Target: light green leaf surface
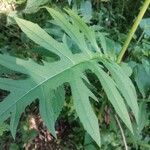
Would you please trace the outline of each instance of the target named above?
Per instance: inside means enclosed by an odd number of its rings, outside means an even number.
[[[133,134],[133,131],[130,119],[128,113],[128,112],[123,99],[116,87],[116,83],[112,80],[110,76],[102,70],[100,66],[97,65],[97,63],[93,62],[93,65],[91,66],[91,70],[97,75],[104,89],[104,91],[105,91],[109,101],[110,101],[118,115],[130,130]]]
[[[99,52],[100,54],[100,47],[99,49],[98,45],[96,41],[96,38],[94,30],[92,28],[88,27],[88,25],[84,22],[82,20],[74,11],[70,10],[65,10],[72,18],[73,20],[73,24],[78,27],[79,27],[79,29],[83,32],[85,36],[91,44],[93,46],[94,50]]]
[[[15,136],[19,120],[26,107],[32,103],[35,99],[39,99],[40,114],[49,131],[56,137],[55,128],[53,128],[63,106],[65,98],[65,92],[63,88],[64,83],[68,83],[71,87],[72,96],[75,109],[84,128],[96,143],[100,146],[100,136],[98,120],[97,116],[96,116],[89,100],[90,97],[98,101],[95,96],[85,83],[85,80],[89,85],[90,83],[85,75],[86,70],[90,70],[95,73],[102,85],[102,86],[115,110],[121,119],[132,132],[132,127],[128,112],[123,98],[116,87],[118,87],[124,83],[120,82],[124,72],[117,72],[113,70],[116,80],[113,80],[100,66],[98,62],[105,60],[104,62],[113,66],[113,69],[117,69],[116,64],[105,59],[106,55],[102,60],[102,53],[98,47],[95,38],[95,32],[83,22],[82,19],[73,12],[69,10],[66,12],[71,12],[66,20],[66,16],[51,8],[46,8],[54,19],[57,25],[59,25],[68,37],[71,40],[75,42],[79,49],[80,53],[73,54],[64,38],[61,43],[57,41],[36,24],[22,19],[16,18],[15,19],[17,23],[24,33],[33,41],[40,46],[53,53],[59,57],[59,60],[51,62],[43,61],[42,65],[39,64],[30,59],[26,60],[21,59],[7,55],[0,54],[0,65],[4,66],[10,69],[27,75],[26,79],[15,80],[6,78],[0,78],[0,88],[11,92],[0,104],[0,122],[4,122],[6,119],[11,118],[10,124],[12,135]],[[134,95],[135,94],[134,90],[129,91],[122,89],[125,93],[126,98]],[[124,76],[129,84],[125,84],[125,88],[133,89],[132,84],[128,77]],[[94,49],[89,49],[88,45],[91,39],[91,44]],[[74,20],[71,24],[69,20]],[[136,116],[136,111],[134,111],[134,112]]]
[[[140,26],[144,31],[145,34],[149,36],[150,36],[150,18],[143,18],[141,22],[140,21]]]
[[[103,62],[106,67],[107,67],[116,83],[117,83],[117,87],[125,99],[127,103],[133,112],[135,116],[137,123],[138,121],[138,105],[137,100],[136,91],[130,79],[126,74],[122,68],[118,65],[112,62],[113,63],[111,63],[104,61]]]

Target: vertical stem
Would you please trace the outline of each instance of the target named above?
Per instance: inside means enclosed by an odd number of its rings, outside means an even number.
[[[145,13],[150,3],[150,0],[145,0],[144,4],[143,5],[141,10],[140,11],[139,16],[138,14],[137,18],[134,23],[128,35],[126,40],[120,53],[119,54],[118,58],[117,59],[117,63],[120,63],[129,45],[135,32],[137,28]]]
[[[142,39],[144,35],[145,32],[144,29],[138,40],[137,41],[136,45],[140,44],[139,43]]]
[[[130,43],[134,34],[136,33],[134,32],[138,29],[137,28],[141,21],[150,3],[150,0],[145,0],[145,1],[139,13],[139,14],[136,19],[131,29],[128,34],[127,38],[122,48],[122,49],[119,54],[117,59],[117,63],[120,63]],[[119,120],[116,114],[115,116],[116,120],[118,125],[120,129],[123,140],[124,146],[125,146],[125,150],[128,150],[128,148],[126,140],[123,129],[122,128]]]
[[[125,148],[125,150],[128,150],[128,148],[126,140],[123,129],[122,128],[119,120],[117,116],[118,115],[115,115],[115,119],[116,119],[118,125],[121,132],[122,137]]]

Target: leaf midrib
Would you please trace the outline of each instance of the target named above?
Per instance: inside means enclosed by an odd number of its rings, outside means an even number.
[[[54,78],[63,73],[70,70],[71,69],[72,69],[84,63],[89,63],[91,61],[96,59],[96,60],[101,58],[101,56],[98,56],[94,57],[93,55],[93,57],[87,60],[81,61],[80,62],[76,64],[71,64],[73,65],[60,72],[44,80],[38,84],[36,84],[38,85],[32,88],[27,92],[20,98],[16,101],[15,100],[15,104],[14,102],[11,106],[8,106],[10,107],[6,109],[8,110],[3,111],[1,114],[2,116],[4,112],[5,114],[5,111],[7,111],[11,108],[23,98],[28,94],[34,90],[39,87],[43,84],[47,82],[53,78]]]

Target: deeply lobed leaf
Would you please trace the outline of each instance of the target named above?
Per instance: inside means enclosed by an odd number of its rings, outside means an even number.
[[[51,8],[46,8],[55,20],[56,24],[61,27],[69,38],[77,44],[80,51],[78,54],[73,54],[64,38],[61,43],[57,41],[36,24],[22,19],[16,18],[15,19],[17,23],[24,33],[33,41],[59,57],[59,60],[52,62],[47,62],[43,61],[43,65],[38,64],[31,60],[24,60],[6,55],[0,55],[0,64],[8,68],[21,73],[26,74],[29,78],[22,80],[14,80],[6,78],[0,78],[0,88],[11,92],[4,101],[0,102],[0,123],[10,117],[11,119],[10,125],[12,134],[15,138],[16,131],[20,116],[28,105],[32,103],[35,99],[39,99],[41,117],[52,134],[56,136],[54,125],[57,118],[63,106],[65,95],[63,84],[68,82],[71,87],[74,105],[77,113],[85,129],[97,144],[100,146],[100,137],[98,120],[90,103],[89,96],[96,100],[96,98],[92,92],[87,86],[84,81],[85,80],[89,82],[85,75],[85,71],[90,70],[97,76],[103,87],[108,99],[113,106],[116,112],[132,133],[132,127],[129,115],[124,101],[124,97],[137,119],[138,109],[135,90],[129,78],[124,73],[117,64],[102,57],[102,53],[97,45],[94,31],[85,24],[80,17],[70,10],[66,10],[72,20],[72,23],[60,13]],[[99,65],[100,61],[106,66],[111,73],[112,77],[107,74]],[[87,40],[90,42],[93,48],[91,50],[87,44]],[[126,79],[127,83],[124,83]]]

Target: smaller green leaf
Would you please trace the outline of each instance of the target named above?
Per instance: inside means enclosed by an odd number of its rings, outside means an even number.
[[[82,33],[80,33],[79,28],[80,27],[75,26],[69,22],[68,21],[64,16],[65,15],[63,15],[57,11],[51,8],[45,7],[47,10],[51,15],[54,19],[56,23],[56,25],[60,26],[70,37],[77,45],[81,50],[82,51],[86,54],[89,55],[91,55],[86,44],[85,39]]]
[[[99,52],[99,53],[101,52],[100,49],[97,44],[96,39],[95,33],[93,29],[87,26],[87,24],[73,11],[69,9],[70,10],[65,9],[66,12],[71,16],[73,20],[73,24],[74,24],[79,27],[79,28],[84,34],[86,38],[87,38],[94,48],[94,50]]]
[[[81,2],[80,11],[83,17],[83,20],[87,22],[91,22],[90,21],[92,18],[92,6],[91,1],[83,1]]]
[[[145,18],[143,19],[142,19],[141,23],[140,21],[140,26],[149,37],[150,35],[150,18]]]
[[[147,94],[150,89],[150,63],[148,61],[144,60],[143,59],[142,64],[137,64],[136,62],[136,66],[134,68],[134,75],[135,81],[137,85],[139,90],[141,93],[143,97],[144,98],[145,98]]]
[[[120,66],[124,71],[124,72],[129,78],[131,76],[133,72],[131,67],[130,67],[128,63],[121,62],[120,65]]]
[[[127,103],[133,112],[135,116],[137,123],[138,121],[138,105],[137,100],[136,91],[133,84],[132,83],[132,82],[129,77],[128,77],[124,71],[120,66],[113,62],[110,62],[110,63],[104,60],[103,59],[103,63],[110,72],[113,78],[117,85],[116,85],[121,93],[125,99]]]
[[[29,21],[23,19],[17,18],[15,18],[16,21],[19,26],[26,35],[32,40],[39,45],[53,53],[59,56],[59,57],[61,56],[66,58],[70,60],[71,56],[71,52],[70,54],[67,48],[67,51],[64,47],[64,44],[59,42],[58,42],[54,39],[45,31],[38,25]]]
[[[100,66],[97,65],[97,62],[94,62],[93,60],[92,65],[89,66],[92,71],[96,74],[104,89],[104,91],[105,91],[109,101],[110,101],[114,108],[116,112],[121,119],[126,125],[131,132],[133,133],[133,130],[130,118],[125,104],[124,101],[116,87],[116,85],[112,79],[111,79],[109,75],[102,70]]]

